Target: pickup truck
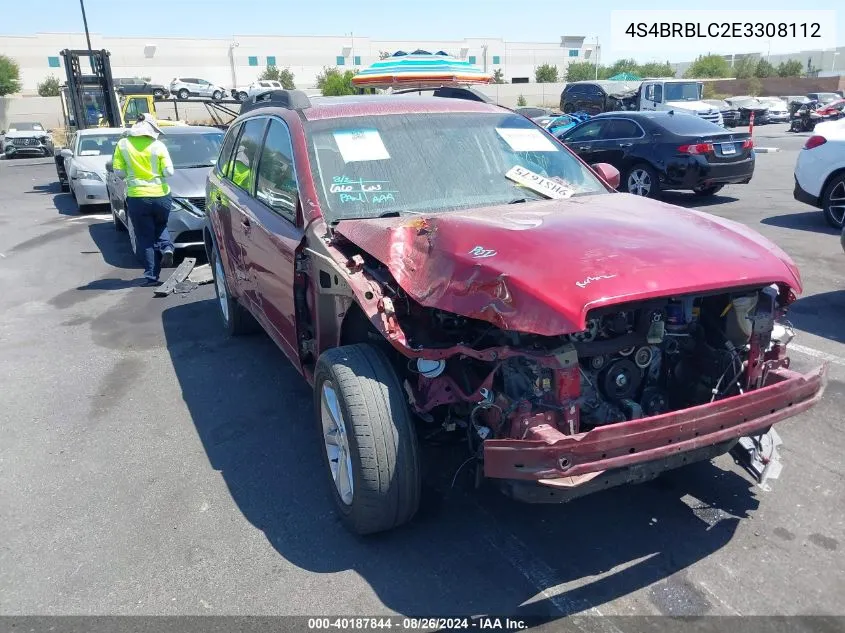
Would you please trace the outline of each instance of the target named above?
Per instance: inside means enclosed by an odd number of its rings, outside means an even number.
[[[561,94],[560,107],[564,113],[583,111],[592,115],[607,111],[624,110],[655,110],[683,112],[694,114],[723,127],[724,122],[718,108],[703,101],[703,83],[699,81],[666,79],[647,79],[640,81],[580,81],[567,84]]]

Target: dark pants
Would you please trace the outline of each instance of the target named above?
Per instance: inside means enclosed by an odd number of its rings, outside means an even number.
[[[174,249],[167,227],[172,199],[171,195],[157,197],[130,197],[126,198],[127,213],[135,234],[136,248],[136,256],[143,261],[145,267],[144,276],[151,280],[158,280],[161,268],[161,252]]]

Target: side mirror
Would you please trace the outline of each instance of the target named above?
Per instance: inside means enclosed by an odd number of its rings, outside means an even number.
[[[66,148],[61,150],[60,155],[64,158],[69,158],[73,156],[73,151],[70,149]]]
[[[616,189],[620,186],[620,172],[613,166],[607,163],[598,163],[591,165],[592,169],[606,182],[613,188]]]
[[[106,171],[112,173],[113,171],[113,163],[110,159],[105,165]]]

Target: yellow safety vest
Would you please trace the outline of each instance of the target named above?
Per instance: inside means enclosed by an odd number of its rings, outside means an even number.
[[[127,197],[161,197],[170,193],[170,187],[166,182],[164,176],[173,174],[173,165],[167,148],[161,141],[144,136],[132,136],[123,138],[117,143],[113,157],[113,170],[126,172]]]
[[[250,167],[239,160],[235,159],[234,161],[228,161],[222,170],[222,173],[227,174],[229,171],[230,166],[234,165],[232,171],[229,176],[233,183],[250,192],[251,188]]]

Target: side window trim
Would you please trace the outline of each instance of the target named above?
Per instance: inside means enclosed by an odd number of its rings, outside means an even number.
[[[623,136],[610,138],[601,140],[631,140],[640,139],[645,137],[645,131],[637,122],[630,119],[615,117],[604,118],[605,122],[623,122],[632,124],[639,130],[640,134],[637,136]]]
[[[239,122],[234,128],[230,130],[230,132],[234,141],[230,147],[228,156],[223,156],[223,151],[226,146],[226,138],[221,147],[221,153],[216,166],[215,171],[222,177],[227,180],[229,179],[228,175],[222,168],[222,166],[228,167],[229,166],[232,154],[239,143],[243,128],[243,122]]]
[[[272,125],[274,121],[280,123],[283,127],[287,134],[291,157],[291,170],[292,170],[297,199],[296,206],[290,218],[281,211],[270,206],[263,201],[254,196],[256,200],[269,210],[283,219],[296,226],[299,203],[299,186],[298,177],[295,166],[293,145],[292,144],[292,135],[289,127],[286,121],[280,117],[271,115],[266,125],[260,153],[258,161],[256,165],[256,172],[260,172],[261,167],[261,163],[264,157],[264,148]],[[255,179],[256,192],[257,190],[258,176]]]

